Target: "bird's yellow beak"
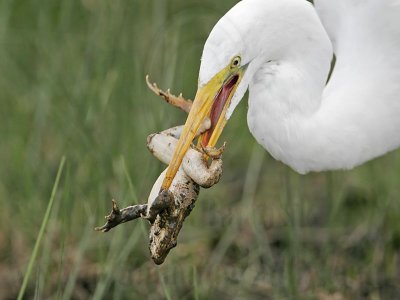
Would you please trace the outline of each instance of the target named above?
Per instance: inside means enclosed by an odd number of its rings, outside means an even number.
[[[242,78],[247,66],[240,67],[240,58],[235,57],[229,65],[216,74],[207,84],[199,87],[184,127],[168,169],[164,180],[161,189],[165,190],[169,188],[182,162],[183,158],[194,139],[200,126],[208,116],[211,121],[211,128],[199,137],[199,141],[204,146],[214,147],[227,121],[226,117],[226,113],[234,93]]]

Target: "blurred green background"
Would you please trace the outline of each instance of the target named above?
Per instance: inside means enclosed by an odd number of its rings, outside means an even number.
[[[162,266],[154,266],[148,251],[148,224],[141,220],[123,225],[106,234],[95,232],[94,227],[104,223],[103,216],[110,211],[110,199],[115,197],[121,206],[145,202],[152,185],[164,166],[147,152],[146,137],[151,133],[184,123],[185,114],[167,105],[148,90],[144,80],[146,73],[162,87],[192,98],[197,88],[197,75],[203,43],[214,24],[237,0],[112,0],[0,0],[0,299],[16,299],[45,212],[61,158],[65,154],[66,161],[50,218],[26,292],[25,299],[394,299],[400,297],[400,151],[394,152],[352,171],[314,174],[299,176],[282,164],[273,160],[254,140],[248,131],[246,119],[247,101],[243,101],[228,124],[222,139],[228,142],[224,157],[224,174],[220,183],[209,190],[202,190],[195,209],[185,223],[175,248]]]

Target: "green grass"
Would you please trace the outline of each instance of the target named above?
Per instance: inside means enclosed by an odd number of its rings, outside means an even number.
[[[185,223],[176,247],[162,266],[154,266],[148,252],[148,225],[142,221],[128,223],[106,234],[97,233],[92,229],[104,222],[103,216],[110,211],[110,199],[115,198],[121,206],[146,202],[151,186],[164,167],[148,153],[145,144],[147,135],[184,122],[185,114],[168,106],[147,90],[144,80],[146,73],[161,86],[191,97],[195,94],[202,46],[213,25],[236,1],[190,0],[137,0],[129,1],[81,0],[30,0],[20,1],[2,0],[0,4],[0,227],[0,299],[16,299],[24,278],[28,279],[24,299],[396,299],[400,294],[400,152],[394,152],[351,171],[314,174],[299,176],[266,154],[250,135],[246,125],[246,100],[236,111],[221,138],[229,143],[224,158],[224,175],[218,186],[202,191],[195,209]],[[66,162],[49,218],[43,218],[63,154]],[[26,272],[35,243],[40,246],[31,271]],[[41,225],[48,221],[43,239],[37,240]]]
[[[29,261],[28,265],[21,288],[18,295],[18,300],[23,299],[30,276],[32,272],[34,263],[37,257],[38,251],[42,241],[49,219],[50,215],[53,205],[56,193],[60,179],[65,162],[65,157],[62,157],[54,185],[45,214],[43,220],[32,254]]]

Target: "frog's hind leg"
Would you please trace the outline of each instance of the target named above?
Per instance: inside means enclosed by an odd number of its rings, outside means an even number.
[[[172,105],[181,109],[187,113],[189,113],[190,110],[193,102],[189,99],[185,99],[182,94],[182,93],[178,96],[172,95],[169,89],[166,92],[158,88],[157,84],[155,83],[150,83],[149,79],[149,75],[146,75],[146,82],[150,90],[152,90],[156,95],[160,96],[168,103]]]
[[[165,130],[161,132],[149,135],[147,139],[147,146],[149,150],[154,156],[165,164],[169,164],[171,160],[179,138],[181,134],[183,129],[183,125]],[[201,125],[196,135],[196,137],[203,133],[211,127],[211,122],[209,118],[206,118]]]

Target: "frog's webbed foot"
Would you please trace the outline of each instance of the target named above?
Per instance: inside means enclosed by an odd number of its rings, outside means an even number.
[[[109,215],[105,216],[106,222],[103,226],[94,228],[97,231],[107,232],[118,225],[138,218],[142,217],[146,214],[147,208],[147,204],[141,204],[127,207],[120,210],[114,199],[112,201],[112,209]]]
[[[160,89],[159,89],[156,83],[150,83],[149,79],[149,75],[146,75],[146,82],[150,90],[152,90],[156,95],[160,96],[168,103],[172,105],[181,109],[187,113],[189,113],[190,110],[192,105],[192,101],[183,97],[182,93],[178,96],[172,95],[169,88],[166,92]]]
[[[162,211],[170,209],[174,206],[175,202],[173,194],[168,190],[162,190],[153,202],[151,206],[147,209],[147,213],[145,217],[144,218],[148,220],[151,224],[153,224],[157,217]]]
[[[219,148],[214,147],[206,146],[201,145],[201,148],[202,152],[213,160],[220,159],[224,151],[226,146],[226,142],[224,142],[222,146]]]

